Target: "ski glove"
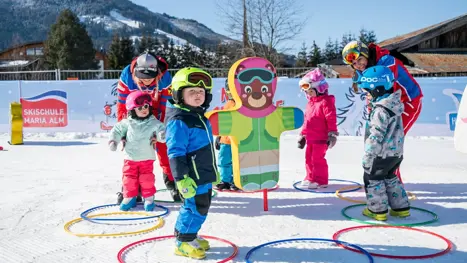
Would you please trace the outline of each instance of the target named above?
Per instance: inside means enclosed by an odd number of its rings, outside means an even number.
[[[116,151],[117,147],[117,145],[116,141],[112,140],[108,142],[108,146],[111,151]]]
[[[197,185],[195,181],[191,178],[186,175],[185,174],[184,179],[181,180],[176,182],[177,186],[177,188],[185,200],[186,199],[191,198],[195,196],[196,195],[196,191]]]
[[[336,132],[329,132],[328,135],[327,144],[329,149],[333,148],[335,145],[337,141],[337,139],[338,133]]]
[[[305,147],[306,141],[305,137],[302,135],[300,135],[297,144],[298,142],[298,147],[299,149],[303,149]]]
[[[220,150],[220,144],[221,136],[218,136],[215,141],[215,148],[216,150]]]

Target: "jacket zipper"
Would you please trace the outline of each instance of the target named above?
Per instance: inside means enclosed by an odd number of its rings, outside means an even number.
[[[200,180],[199,174],[197,170],[196,162],[195,161],[196,155],[195,155],[191,157],[192,165],[193,165],[195,174],[197,179]]]

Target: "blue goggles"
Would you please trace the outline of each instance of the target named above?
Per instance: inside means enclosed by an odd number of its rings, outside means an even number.
[[[276,76],[276,74],[269,70],[262,68],[249,68],[240,72],[239,74],[235,75],[235,77],[241,85],[242,84],[249,84],[253,82],[256,79],[260,80],[263,84],[268,84],[272,83]]]

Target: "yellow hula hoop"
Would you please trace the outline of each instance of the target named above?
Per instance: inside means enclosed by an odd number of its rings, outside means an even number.
[[[95,234],[79,233],[75,233],[70,231],[70,227],[75,224],[84,220],[81,218],[77,218],[70,221],[65,224],[64,227],[65,232],[80,237],[115,237],[131,235],[136,235],[145,233],[150,232],[162,227],[164,223],[164,221],[160,216],[156,225],[152,227],[145,229],[137,231],[129,232],[111,233],[107,234]],[[115,212],[99,214],[91,215],[87,218],[101,217],[105,216],[118,215],[129,215],[127,214],[137,215],[150,216],[153,214],[142,212],[133,212],[130,211],[126,212]]]
[[[361,204],[365,204],[366,202],[367,201],[362,201],[349,198],[342,196],[340,192],[343,191],[354,189],[355,189],[355,186],[351,185],[352,186],[347,186],[336,190],[335,194],[339,199],[354,203]],[[411,192],[407,192],[408,196],[409,196],[409,200],[416,200],[416,196],[412,193]],[[362,190],[363,186],[362,186],[357,187]]]

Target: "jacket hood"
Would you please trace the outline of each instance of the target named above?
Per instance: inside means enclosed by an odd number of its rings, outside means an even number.
[[[401,101],[401,96],[402,92],[401,90],[397,90],[388,96],[374,103],[376,105],[380,105],[390,110],[396,114],[394,115],[401,116],[404,111],[404,106],[402,102]]]

